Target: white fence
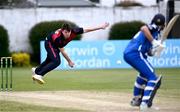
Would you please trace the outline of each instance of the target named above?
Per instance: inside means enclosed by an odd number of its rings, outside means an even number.
[[[92,27],[100,24],[107,21],[108,22],[112,25],[117,22],[127,21],[138,20],[142,21],[146,23],[149,23],[154,15],[158,12],[158,8],[156,7],[144,7],[122,8],[107,8],[103,7],[105,8],[48,8],[26,9],[1,9],[0,12],[0,25],[2,25],[8,30],[8,34],[10,38],[10,51],[20,51],[31,52],[31,48],[29,44],[29,40],[28,37],[30,29],[36,24],[43,21],[62,20],[68,20],[73,22],[80,26],[85,27]],[[108,37],[108,35],[110,27],[106,30],[98,31],[89,33],[87,34],[83,34],[82,40],[106,40]]]

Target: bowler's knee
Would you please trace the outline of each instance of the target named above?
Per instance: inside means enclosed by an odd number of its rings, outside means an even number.
[[[53,62],[55,67],[59,66],[61,63],[61,61],[59,60],[54,60]]]

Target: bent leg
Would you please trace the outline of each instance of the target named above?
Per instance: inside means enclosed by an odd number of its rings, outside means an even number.
[[[59,65],[61,61],[60,60],[59,51],[58,49],[54,49],[51,44],[50,42],[46,41],[45,42],[45,46],[47,53],[47,57],[45,61],[38,67],[37,68],[35,72],[37,74],[43,76],[50,71],[54,69]]]
[[[151,95],[154,90],[155,90],[156,86],[157,83],[153,83],[158,81],[156,80],[158,79],[155,73],[154,74],[154,70],[150,63],[148,62],[146,58],[144,58],[142,54],[139,51],[139,55],[138,53],[130,54],[126,55],[125,57],[125,61],[127,62],[134,68],[139,72],[141,73],[141,77],[143,77],[147,79],[147,84],[144,90],[143,99],[142,97],[142,102],[146,103],[147,105],[149,101],[150,102],[152,103],[151,100]],[[138,95],[138,91],[137,93],[134,95]]]
[[[131,105],[134,106],[140,106],[141,102],[142,102],[142,98],[144,93],[144,89],[147,83],[147,79],[141,76],[143,75],[141,74],[140,73],[136,79],[134,86],[134,97],[131,102]]]

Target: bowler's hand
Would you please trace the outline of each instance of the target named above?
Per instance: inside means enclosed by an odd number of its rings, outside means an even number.
[[[68,64],[71,68],[73,68],[75,64],[71,61],[69,61]]]
[[[106,29],[109,25],[109,23],[105,22],[106,23],[102,24],[101,29]]]

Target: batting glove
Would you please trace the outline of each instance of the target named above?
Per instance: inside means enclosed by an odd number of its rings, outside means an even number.
[[[160,40],[155,40],[155,38],[152,42],[153,47],[152,48],[152,54],[157,57],[160,57],[161,53],[165,47],[163,44],[162,45]]]

